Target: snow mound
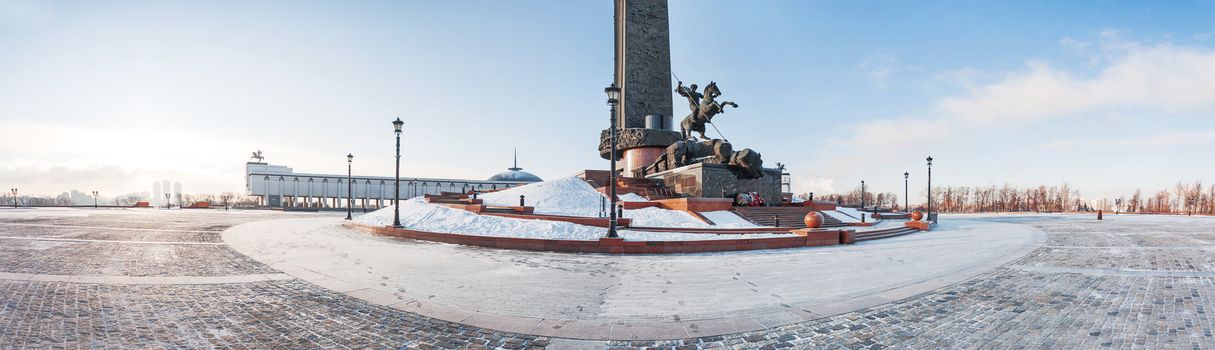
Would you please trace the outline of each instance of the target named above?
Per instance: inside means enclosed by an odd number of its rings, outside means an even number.
[[[420,197],[401,202],[400,221],[405,228],[423,231],[484,236],[579,240],[596,240],[604,235],[606,229],[564,222],[519,219],[480,215],[466,211],[427,203]],[[360,216],[353,221],[360,223],[378,226],[392,225],[393,215],[392,205],[379,210]]]
[[[730,211],[712,211],[699,213],[715,223],[717,228],[742,228],[761,227],[745,219]]]
[[[647,198],[633,193],[625,193],[625,194],[617,196],[621,202],[646,202],[651,201]]]
[[[702,228],[713,227],[687,213],[682,211],[670,210],[652,207],[633,210],[625,210],[624,217],[632,219],[630,226],[647,227],[677,227]]]
[[[525,204],[535,208],[535,213],[541,214],[597,217],[601,211],[604,201],[606,197],[602,195],[582,179],[573,176],[530,184],[496,192],[481,194],[478,198],[484,199],[484,204],[494,206],[518,206],[520,194],[525,196]]]
[[[845,223],[860,223],[863,215],[865,222],[871,223],[878,221],[873,218],[870,213],[860,211],[854,208],[842,207],[838,207],[833,211],[821,211],[824,213]]]
[[[717,225],[710,225],[686,212],[677,210],[671,210],[651,207],[634,210],[626,210],[624,217],[632,219],[631,226],[644,227],[687,228],[749,228],[758,226],[744,219],[729,211],[702,212],[701,214]]]
[[[566,240],[597,240],[606,235],[607,228],[582,225],[565,222],[521,219],[482,215],[466,211],[428,203],[421,198],[415,198],[401,202],[400,221],[405,228],[414,230],[475,236],[528,238]],[[621,230],[618,235],[630,241],[661,241],[785,237],[789,236],[780,234],[724,235],[681,233],[664,233]],[[388,226],[392,224],[394,214],[392,205],[376,211],[359,216],[353,222],[376,226]],[[686,215],[687,213],[665,210]]]

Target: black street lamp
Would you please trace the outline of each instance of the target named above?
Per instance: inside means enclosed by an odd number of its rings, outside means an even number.
[[[932,192],[931,183],[931,168],[933,159],[930,155],[927,159],[928,173],[928,198],[927,207],[928,217],[930,220],[933,218],[932,213],[932,197],[931,190]]]
[[[909,192],[908,187],[909,189],[909,172],[905,172],[904,174],[905,178],[905,195],[904,197],[905,201],[904,212],[910,213],[909,202],[909,195],[908,197]]]
[[[394,198],[394,216],[393,227],[398,228],[404,227],[400,224],[399,215],[399,204],[400,182],[400,137],[402,133],[403,122],[398,118],[394,121],[392,123],[394,127],[394,132],[396,136],[396,168]]]
[[[94,198],[94,209],[97,209],[98,207],[98,198],[97,200],[98,195],[98,191],[95,190],[91,192]]]
[[[18,207],[18,189],[16,188],[12,188],[11,191],[13,198],[13,207],[16,208]]]
[[[348,191],[347,195],[348,199],[348,214],[345,220],[352,220],[352,214],[353,198],[352,194],[353,186],[353,182],[351,181],[352,175],[351,171],[353,155],[348,153],[346,157],[348,161],[348,176],[347,180],[348,186]]]
[[[607,102],[610,107],[610,127],[609,131],[611,148],[610,151],[610,170],[609,174],[610,190],[610,213],[609,228],[607,238],[615,238],[619,237],[617,233],[617,185],[616,171],[617,145],[617,105],[619,101],[620,92],[620,88],[613,83],[604,90],[608,98]]]
[[[861,210],[864,210],[865,206],[865,181],[861,179],[861,185],[860,202],[860,206]]]
[[[165,193],[164,195],[165,197],[166,209],[171,209],[171,204],[170,200],[171,194],[169,193]]]
[[[861,202],[860,209],[861,223],[865,223],[865,216],[864,212],[865,208],[865,181],[861,179],[861,185],[860,204]]]

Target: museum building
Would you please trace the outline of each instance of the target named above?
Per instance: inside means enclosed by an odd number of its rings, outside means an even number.
[[[260,198],[261,205],[278,208],[346,208],[348,193],[353,197],[353,208],[379,208],[390,204],[393,198],[394,176],[373,176],[353,175],[348,185],[346,174],[296,173],[291,167],[258,161],[246,162],[246,195]],[[538,177],[518,167],[516,162],[514,166],[485,180],[410,177],[401,176],[399,197],[403,200],[428,194],[437,195],[443,192],[493,191],[543,181]]]

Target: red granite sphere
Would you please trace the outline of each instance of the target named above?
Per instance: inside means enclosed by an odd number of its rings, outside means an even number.
[[[911,219],[914,221],[920,221],[922,218],[923,220],[924,215],[923,213],[919,211],[916,211],[911,214]]]
[[[811,211],[806,214],[803,220],[807,228],[820,228],[823,223],[823,218],[821,214],[815,211]]]

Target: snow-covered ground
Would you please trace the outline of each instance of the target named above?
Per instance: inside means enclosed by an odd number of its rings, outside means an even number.
[[[537,214],[565,215],[572,216],[597,217],[604,207],[603,203],[605,197],[583,180],[573,176],[535,183],[496,192],[483,194],[479,196],[486,205],[501,206],[518,206],[520,194],[525,196],[525,205],[534,207]]]
[[[694,228],[743,228],[760,227],[728,211],[717,211],[700,213],[716,224],[710,225],[688,213],[683,211],[662,209],[653,207],[634,210],[625,210],[624,217],[632,219],[631,225],[641,227],[671,227]]]
[[[836,210],[832,211],[824,211],[822,212],[833,217],[845,223],[858,223],[862,221],[861,219],[864,215],[864,222],[875,222],[874,218],[872,217],[870,213],[860,211],[854,208],[840,207],[836,207]]]
[[[1031,226],[955,219],[933,231],[843,246],[718,253],[654,255],[575,254],[468,248],[450,244],[420,244],[364,234],[340,228],[340,219],[265,220],[237,226],[225,231],[222,239],[236,250],[274,268],[324,287],[353,291],[354,296],[384,295],[387,303],[418,300],[427,306],[413,311],[429,316],[466,318],[472,313],[437,313],[439,306],[453,307],[483,315],[552,320],[576,319],[601,324],[660,320],[653,315],[679,315],[684,320],[716,320],[739,315],[770,315],[769,320],[789,319],[788,307],[799,309],[854,307],[848,300],[891,300],[892,290],[929,280],[930,289],[964,280],[1023,256],[1014,253],[1042,234]],[[782,298],[760,297],[754,292],[755,287],[781,294]],[[509,291],[509,295],[487,295],[487,291]],[[832,266],[847,266],[849,273],[842,273]]]
[[[483,215],[439,205],[427,203],[420,197],[401,202],[400,221],[405,228],[423,231],[479,236],[574,240],[597,240],[606,234],[606,228],[554,221],[523,219]],[[711,227],[683,212],[653,208],[646,208],[641,210],[627,211],[625,216],[641,213],[638,217],[643,223],[633,222],[638,226],[665,225],[655,227]],[[681,240],[703,240],[749,238],[788,237],[786,234],[723,235],[652,232],[638,232],[623,230],[618,232],[621,237],[633,241]],[[359,216],[353,220],[359,223],[378,226],[392,225],[394,213],[391,205],[380,210]],[[669,226],[675,223],[686,223],[693,219],[700,226]],[[687,216],[686,220],[676,214]]]
[[[760,227],[730,211],[713,211],[709,212],[701,212],[700,214],[712,221],[717,225],[712,227],[727,228],[741,228]]]
[[[645,197],[638,195],[634,193],[625,193],[625,194],[617,196],[621,202],[646,202],[650,200]]]
[[[592,217],[598,217],[603,210],[605,197],[583,180],[576,177],[567,177],[517,187],[480,196],[486,205],[503,206],[518,205],[519,195],[525,195],[525,204],[535,207],[535,213],[540,214]],[[635,210],[625,210],[623,217],[633,219],[632,225],[645,227],[736,228],[756,227],[757,226],[727,211],[714,213],[712,218],[703,213],[718,225],[709,225],[686,212],[652,207]],[[624,201],[648,201],[645,197],[630,193],[617,196]]]

